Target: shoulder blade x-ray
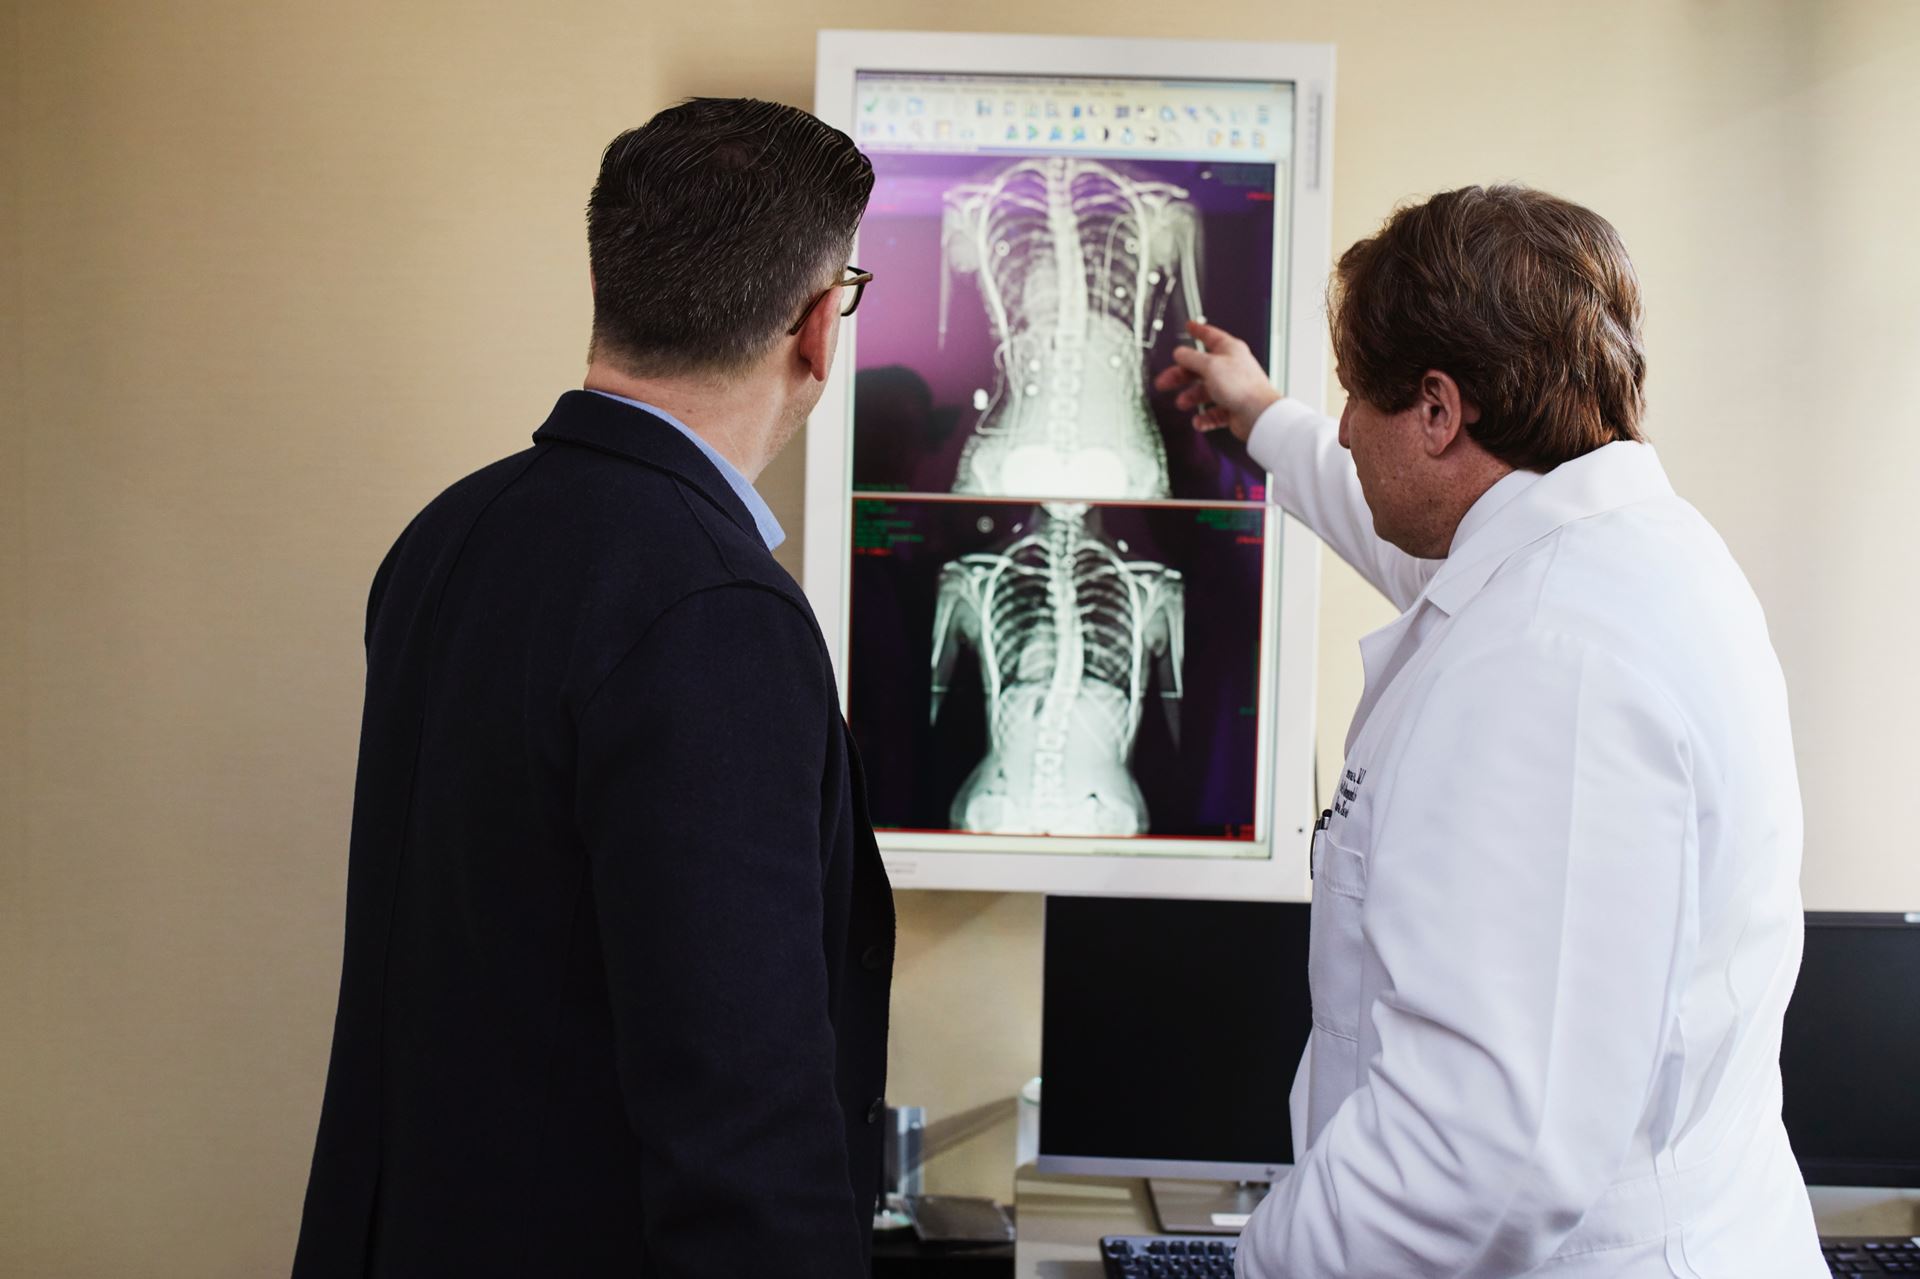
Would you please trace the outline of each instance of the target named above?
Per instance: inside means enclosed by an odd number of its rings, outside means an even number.
[[[964,555],[942,569],[934,624],[932,714],[936,719],[962,647],[977,651],[988,701],[989,753],[962,785],[952,805],[951,820],[960,829],[985,833],[1120,836],[1146,832],[1149,814],[1128,765],[1152,676],[1175,734],[1184,638],[1183,575],[1161,564],[1125,559],[1123,549],[1103,539],[1086,504],[1052,503],[1038,512],[1032,526],[1001,551]]]
[[[957,186],[944,196],[940,336],[948,329],[952,273],[975,273],[995,339],[996,383],[960,461],[953,491],[985,495],[1109,499],[1166,497],[1169,489],[1165,448],[1145,399],[1144,357],[1162,328],[1168,299],[1180,287],[1188,316],[1201,318],[1197,279],[1198,221],[1187,191],[1170,183],[1138,180],[1107,164],[1085,159],[1055,158],[1014,163],[987,181]]]

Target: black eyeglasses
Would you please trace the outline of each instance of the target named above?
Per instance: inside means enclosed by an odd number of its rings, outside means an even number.
[[[873,273],[849,265],[847,276],[814,296],[800,316],[788,331],[789,336],[798,335],[813,309],[836,289],[850,288],[851,292],[839,313],[842,317],[852,315],[859,305],[866,285],[874,279]]]

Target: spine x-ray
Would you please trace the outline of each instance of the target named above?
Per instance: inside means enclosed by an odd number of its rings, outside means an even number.
[[[927,497],[857,499],[853,519],[850,717],[864,748],[873,820],[884,828],[1000,835],[1242,838],[1254,809],[1260,675],[1260,603],[1268,513],[1260,509]]]
[[[850,710],[874,772],[875,822],[888,827],[998,835],[1118,837],[1170,835],[1242,838],[1251,825],[1259,667],[1263,475],[1232,442],[1200,438],[1148,385],[1188,320],[1213,315],[1259,345],[1267,339],[1272,243],[1272,167],[1051,156],[1035,158],[878,154],[875,205],[862,232],[861,263],[889,282],[863,309],[855,387],[854,490],[902,495],[897,504],[857,502]],[[899,715],[900,656],[921,653],[918,728]],[[1196,702],[1189,664],[1202,650],[1212,660]],[[1208,275],[1217,237],[1233,265]],[[1257,507],[1228,514],[1193,509],[1214,502]]]
[[[1179,723],[1171,705],[1180,695],[1184,613],[1181,575],[1159,563],[1127,559],[1126,548],[1101,538],[1097,517],[1084,504],[1049,503],[1032,528],[999,552],[962,555],[941,573],[932,659],[932,714],[937,717],[963,646],[977,651],[987,698],[990,751],[961,788],[950,818],[959,829],[991,833],[1135,835],[1148,829],[1144,800],[1128,768],[1139,719],[1156,692],[1177,745]]]
[[[1146,402],[1143,360],[1163,326],[1169,297],[1180,288],[1188,317],[1200,318],[1196,261],[1198,224],[1186,190],[1167,182],[1133,180],[1106,163],[1053,157],[1013,164],[986,182],[957,186],[946,195],[942,234],[941,337],[947,333],[952,273],[976,273],[994,339],[995,383],[959,463],[953,491],[1001,496],[1070,494],[1089,499],[1162,498],[1170,493],[1165,450]]]
[[[1145,401],[1143,360],[1177,279],[1184,282],[1189,314],[1199,314],[1194,283],[1197,225],[1183,189],[1167,183],[1134,181],[1104,163],[1054,157],[1013,164],[987,182],[958,186],[947,194],[943,231],[942,336],[948,326],[948,272],[976,272],[995,340],[996,382],[961,460],[954,491],[999,497],[1068,494],[1088,498],[1154,498],[1168,495],[1166,457]],[[1146,831],[1149,817],[1128,765],[1151,666],[1158,666],[1161,695],[1178,698],[1184,615],[1180,574],[1161,564],[1128,559],[1104,539],[1084,503],[1046,502],[1037,527],[999,554],[969,556],[948,565],[942,577],[932,671],[936,716],[961,640],[976,648],[989,694],[990,751],[955,799],[951,818],[959,829],[985,833],[1132,835]]]

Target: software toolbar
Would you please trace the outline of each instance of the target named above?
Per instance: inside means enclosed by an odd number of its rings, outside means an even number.
[[[864,149],[875,151],[1116,153],[1282,161],[1292,152],[1293,87],[1285,83],[1182,81],[1118,78],[860,73],[856,86],[855,137]]]

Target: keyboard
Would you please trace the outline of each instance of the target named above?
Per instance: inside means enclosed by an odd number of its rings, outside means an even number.
[[[1237,1239],[1223,1236],[1157,1236],[1106,1236],[1101,1241],[1101,1252],[1107,1279],[1234,1279]]]
[[[1213,1236],[1107,1236],[1100,1241],[1106,1279],[1233,1279],[1237,1240]],[[1920,1274],[1920,1242],[1912,1238],[1887,1237],[1883,1238],[1822,1238],[1821,1246],[1832,1276],[1876,1276],[1886,1274]]]
[[[1821,1238],[1821,1248],[1832,1276],[1877,1276],[1885,1274],[1913,1274],[1920,1277],[1920,1243],[1911,1238],[1887,1237],[1883,1238]]]

